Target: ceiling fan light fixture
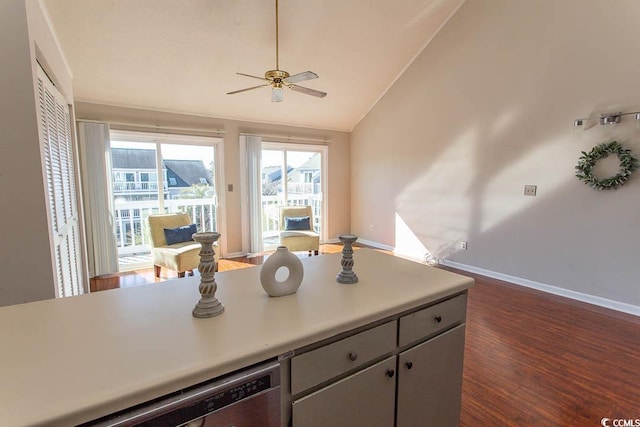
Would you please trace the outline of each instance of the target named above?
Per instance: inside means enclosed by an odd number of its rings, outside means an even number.
[[[274,102],[282,102],[283,100],[283,90],[281,86],[275,86],[272,88],[271,101]]]
[[[319,78],[317,74],[311,71],[307,71],[291,75],[286,71],[279,69],[279,36],[278,13],[278,0],[275,0],[276,36],[276,42],[275,46],[276,54],[276,66],[274,70],[269,70],[265,73],[264,78],[253,75],[241,73],[236,74],[260,80],[264,83],[263,84],[233,91],[226,93],[230,95],[244,92],[267,86],[272,86],[271,102],[283,102],[283,85],[296,92],[321,98],[325,97],[327,93],[297,85],[296,83]]]

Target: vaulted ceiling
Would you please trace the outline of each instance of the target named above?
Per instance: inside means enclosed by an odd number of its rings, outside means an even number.
[[[258,80],[236,75],[237,71],[262,77],[267,70],[275,69],[275,0],[44,0],[55,30],[73,75],[75,101],[82,101],[233,119],[349,131],[359,122],[465,0],[279,0],[280,68],[293,74],[312,69],[320,78],[298,84],[329,93],[324,99],[286,90],[282,103],[272,103],[268,87],[232,95],[227,92],[261,84]]]

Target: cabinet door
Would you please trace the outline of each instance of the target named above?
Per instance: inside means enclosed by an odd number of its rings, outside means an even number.
[[[464,324],[452,329],[404,352],[399,355],[398,375],[398,398],[397,427],[437,427],[458,426],[461,406],[461,397],[465,328]]]
[[[354,427],[358,426],[377,427],[388,427],[394,424],[395,384],[396,357],[390,357],[368,368],[358,372],[292,403],[293,427]]]

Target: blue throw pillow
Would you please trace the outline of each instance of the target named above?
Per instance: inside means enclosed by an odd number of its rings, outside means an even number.
[[[197,232],[197,227],[195,223],[190,225],[184,226],[172,229],[164,229],[166,241],[168,245],[185,242],[192,241],[192,235]]]
[[[310,221],[310,216],[305,216],[303,217],[285,217],[285,230],[290,231],[304,230],[307,231],[311,230]]]

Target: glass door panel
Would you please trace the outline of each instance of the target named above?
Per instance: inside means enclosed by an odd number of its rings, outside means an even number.
[[[164,168],[166,172],[167,190],[164,194],[164,207],[166,212],[187,212],[197,226],[199,232],[210,231],[218,231],[217,222],[217,198],[215,178],[215,147],[177,144],[161,144],[161,150]]]
[[[279,206],[285,205],[285,186],[283,186],[284,158],[284,150],[268,149],[263,149],[261,159],[261,184],[262,228],[263,246],[264,250],[273,250],[278,246],[279,240]]]
[[[313,211],[313,224],[315,231],[322,235],[323,197],[323,178],[322,174],[323,154],[322,149],[289,149],[290,144],[263,143],[261,162],[261,192],[263,248],[267,251],[273,250],[278,246],[280,225],[279,220],[279,207],[284,205],[295,206],[311,206]]]
[[[111,140],[112,176],[112,191],[114,203],[114,216],[120,272],[145,266],[151,262],[149,245],[150,237],[146,225],[146,219],[149,215],[160,212],[156,144],[152,143],[127,141],[123,140]]]
[[[189,214],[199,231],[218,231],[218,199],[216,189],[216,160],[215,152],[217,140],[195,141],[195,137],[172,136],[147,134],[116,133],[112,134],[111,146],[114,213],[120,271],[152,267],[150,240],[147,217],[152,214],[162,213],[185,212]],[[172,143],[175,141],[186,141],[183,143]]]
[[[294,206],[311,206],[313,213],[313,227],[316,232],[321,233],[322,205],[323,192],[322,191],[322,156],[320,152],[312,151],[286,151],[287,163],[290,167],[287,177],[287,205]]]

